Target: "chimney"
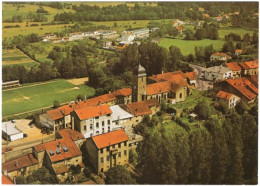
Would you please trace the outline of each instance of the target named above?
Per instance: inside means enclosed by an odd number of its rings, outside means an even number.
[[[162,75],[164,73],[163,69],[162,71]]]
[[[15,166],[18,167],[18,161],[16,160],[15,162]]]
[[[59,142],[58,141],[57,146],[60,150],[61,146],[61,143]]]
[[[98,105],[101,105],[101,101],[98,101]]]
[[[86,93],[85,95],[85,101],[86,99]]]

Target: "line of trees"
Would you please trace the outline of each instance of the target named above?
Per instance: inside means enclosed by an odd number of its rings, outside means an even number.
[[[196,28],[195,33],[191,30],[187,30],[185,33],[185,40],[198,40],[207,39],[216,40],[220,37],[219,36],[218,32],[219,26],[218,24],[214,22],[210,24],[209,24],[206,22],[205,22],[202,28]]]
[[[221,122],[212,115],[212,109],[202,111],[208,113],[204,125],[196,129],[188,130],[174,127],[172,122],[166,122],[162,123],[161,117],[155,116],[151,119],[145,118],[143,122],[137,126],[137,130],[144,136],[144,139],[137,148],[138,158],[137,170],[141,172],[141,178],[140,183],[145,184],[257,184],[257,124],[255,118],[258,112],[250,111],[255,109],[246,110],[240,115],[235,111],[229,112]]]

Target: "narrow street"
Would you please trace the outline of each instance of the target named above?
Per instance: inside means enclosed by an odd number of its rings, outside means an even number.
[[[213,85],[211,81],[208,81],[204,80],[204,72],[206,68],[202,67],[197,65],[191,64],[191,66],[197,74],[197,78],[198,90],[204,91],[205,90],[212,89],[213,87]]]

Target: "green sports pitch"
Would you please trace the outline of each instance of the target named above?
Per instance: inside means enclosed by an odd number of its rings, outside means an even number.
[[[24,112],[30,111],[44,107],[47,107],[53,105],[53,101],[56,100],[63,103],[76,100],[76,97],[80,94],[84,96],[85,95],[88,97],[94,95],[95,91],[96,90],[83,84],[79,85],[75,85],[63,79],[59,79],[57,80],[49,81],[44,83],[32,84],[26,84],[18,88],[7,90],[2,90],[2,117],[8,116]]]

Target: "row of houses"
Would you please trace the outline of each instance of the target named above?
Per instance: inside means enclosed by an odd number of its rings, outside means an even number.
[[[244,76],[257,75],[258,73],[258,60],[253,60],[255,61],[237,62],[233,62],[225,63],[225,65],[223,67],[222,65],[218,66],[210,67],[205,70],[204,77],[207,80],[216,82],[221,81],[232,78],[234,79],[237,78]]]
[[[49,42],[49,41],[53,43],[58,43],[71,41],[85,39],[83,38],[90,37],[100,37],[102,35],[104,37],[116,34],[117,33],[116,31],[108,30],[97,30],[99,31],[87,32],[77,32],[69,33],[69,36],[67,37],[58,37],[54,34],[50,34],[43,36],[43,42]]]

